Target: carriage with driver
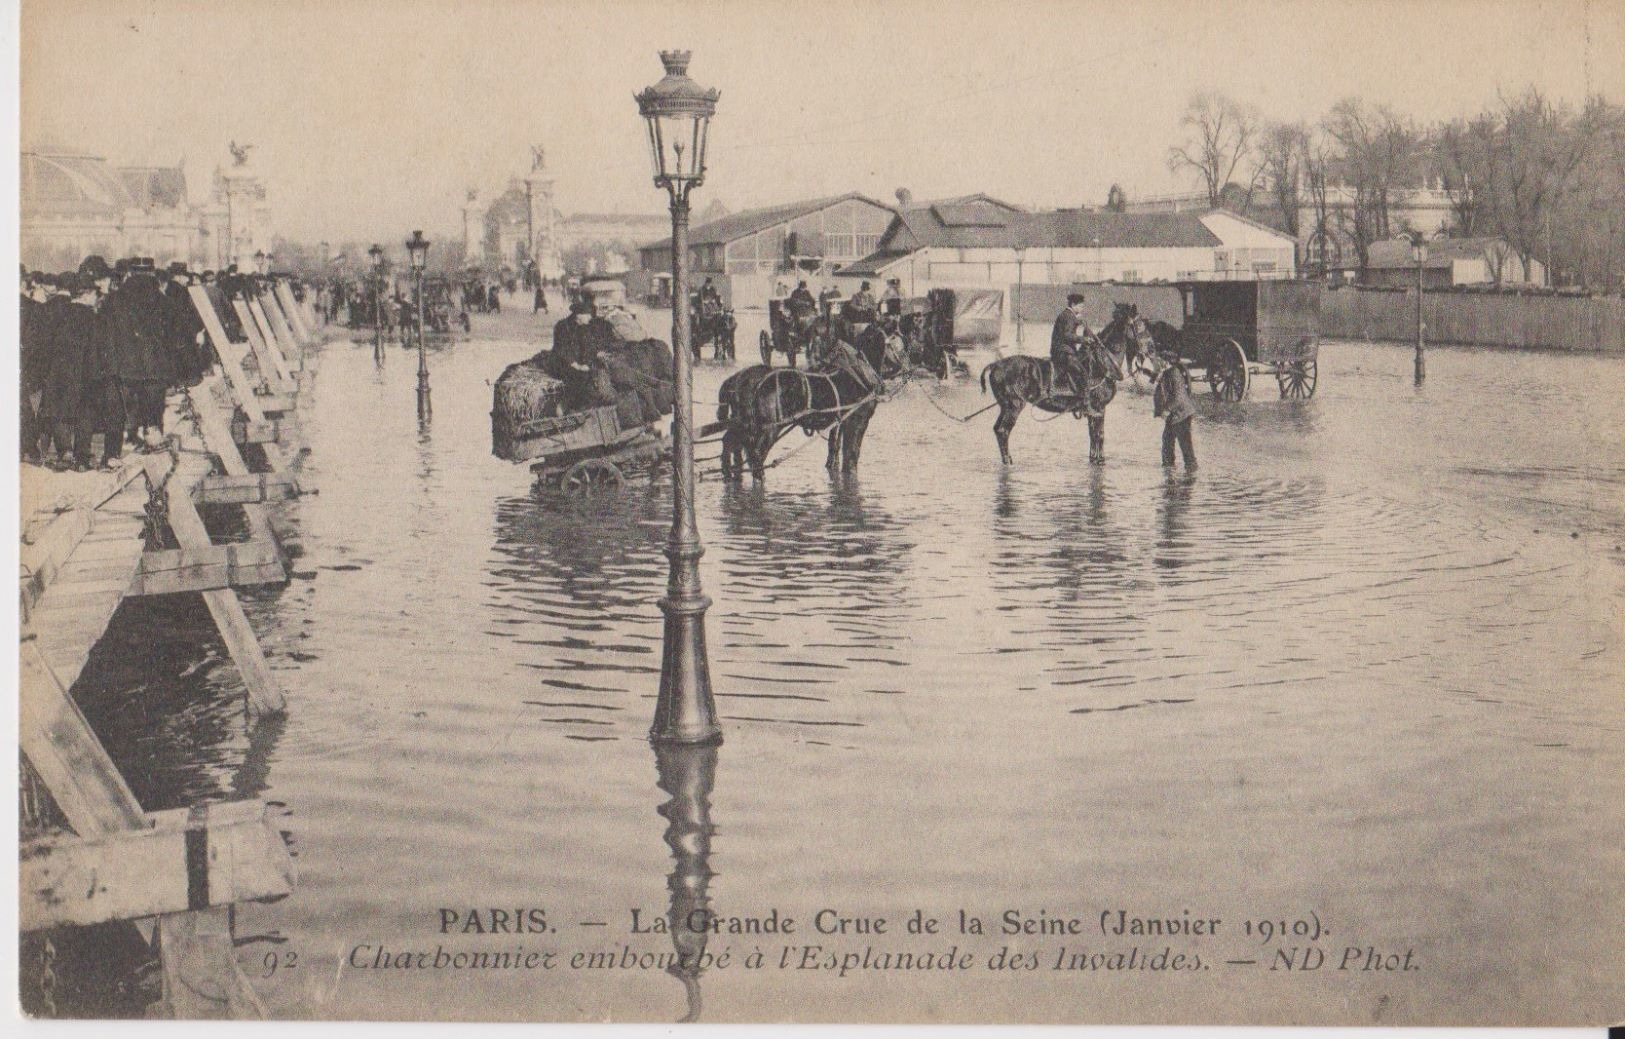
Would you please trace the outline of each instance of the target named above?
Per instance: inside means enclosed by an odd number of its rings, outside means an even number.
[[[798,356],[811,357],[823,328],[827,327],[828,319],[817,304],[808,305],[788,298],[771,298],[768,302],[769,328],[760,332],[759,345],[763,365],[772,365],[774,352],[784,355],[790,368],[796,367]]]
[[[492,454],[510,462],[529,462],[538,486],[582,497],[616,489],[632,478],[652,477],[671,456],[671,441],[661,427],[662,417],[672,413],[671,349],[657,339],[622,343],[623,364],[595,370],[596,396],[590,401],[571,406],[564,383],[546,372],[536,358],[510,365],[495,382],[492,413]]]
[[[697,361],[701,359],[701,347],[713,344],[715,360],[732,360],[735,356],[735,338],[737,323],[732,308],[727,306],[716,296],[693,292],[690,310],[691,341],[693,358]]]
[[[1158,321],[1150,325],[1159,349],[1175,351],[1188,368],[1201,370],[1215,397],[1236,403],[1247,398],[1254,375],[1274,376],[1282,400],[1304,400],[1313,396],[1317,384],[1321,289],[1317,283],[1297,280],[1191,281],[1173,283],[1183,300],[1184,323],[1179,329]]]

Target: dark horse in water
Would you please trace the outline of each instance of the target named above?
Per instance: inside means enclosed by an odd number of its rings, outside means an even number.
[[[1134,304],[1117,303],[1109,323],[1094,337],[1104,348],[1087,350],[1088,385],[1082,389],[1055,385],[1052,361],[1047,358],[1020,355],[1000,359],[987,366],[980,375],[983,392],[991,390],[1001,410],[993,427],[1003,461],[1010,465],[1009,437],[1026,403],[1055,414],[1070,412],[1080,416],[1089,412],[1090,462],[1097,464],[1104,463],[1104,409],[1115,396],[1117,382],[1146,364],[1153,346],[1147,326]]]
[[[827,429],[829,436],[828,468],[852,472],[858,465],[863,439],[884,387],[881,380],[902,374],[906,363],[901,351],[877,324],[868,326],[852,345],[838,340],[829,349],[824,365],[814,371],[753,365],[730,376],[719,389],[718,423],[703,428],[702,435],[723,430],[722,471],[724,478],[741,477],[747,464],[756,480],[764,477],[766,456],[774,444],[792,428],[800,428],[809,436]]]

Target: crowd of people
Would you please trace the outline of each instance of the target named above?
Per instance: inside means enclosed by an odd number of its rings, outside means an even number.
[[[189,291],[194,284],[205,286],[229,335],[236,339],[245,337],[229,299],[257,295],[270,277],[239,273],[236,267],[197,273],[178,261],[161,268],[149,257],[128,257],[111,264],[98,254],[85,258],[76,270],[51,273],[21,269],[19,343],[21,416],[20,447],[23,460],[59,469],[113,468],[128,447],[141,451],[161,450],[168,393],[198,384],[216,360]]]

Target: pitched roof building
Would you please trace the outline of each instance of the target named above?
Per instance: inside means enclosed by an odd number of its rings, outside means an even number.
[[[856,192],[731,213],[693,227],[689,235],[690,269],[699,274],[768,275],[793,267],[812,273],[826,272],[871,253],[894,216],[894,209]],[[671,241],[669,236],[639,248],[642,271],[663,273],[671,269]]]
[[[1294,243],[1290,236],[1222,210],[1199,213],[1133,213],[1074,209],[1028,212],[990,198],[929,203],[900,209],[872,254],[836,272],[842,278],[899,278],[912,296],[926,287],[1014,284],[1018,281],[1063,283],[1111,280],[1129,282],[1179,279],[1290,276],[1294,270]]]

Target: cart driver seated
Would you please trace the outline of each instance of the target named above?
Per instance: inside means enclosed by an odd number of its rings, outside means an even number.
[[[793,314],[817,310],[817,301],[809,289],[805,280],[801,280],[786,300],[785,305],[787,312]]]
[[[546,373],[564,382],[564,406],[567,411],[579,410],[594,404],[596,395],[594,364],[600,352],[613,348],[617,341],[613,328],[607,321],[596,316],[594,304],[588,295],[580,295],[571,303],[571,315],[555,324],[552,349],[544,354],[538,354],[535,359]]]

